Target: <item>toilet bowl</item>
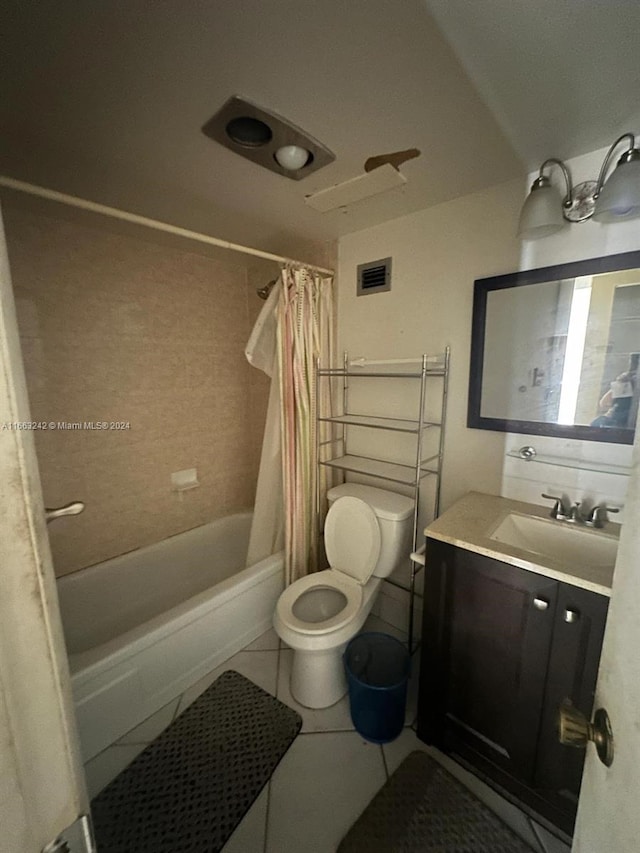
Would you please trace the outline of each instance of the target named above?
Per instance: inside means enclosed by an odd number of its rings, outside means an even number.
[[[330,568],[301,578],[288,587],[280,596],[274,617],[274,627],[279,637],[294,650],[290,687],[293,698],[308,708],[325,708],[337,702],[348,691],[342,656],[348,642],[361,629],[371,610],[383,578],[390,575],[410,554],[414,503],[410,498],[384,490],[359,484],[348,483],[332,488],[327,495],[330,507],[325,524],[325,546]]]

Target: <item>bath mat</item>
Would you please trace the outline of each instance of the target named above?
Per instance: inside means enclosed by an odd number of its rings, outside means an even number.
[[[415,751],[409,755],[374,798],[341,842],[337,853],[436,853],[531,853],[531,849],[459,782],[433,759],[423,752]]]
[[[215,853],[221,849],[256,798],[300,730],[302,720],[298,714],[238,673],[230,670],[223,673],[212,685],[93,800],[92,809],[98,853]]]

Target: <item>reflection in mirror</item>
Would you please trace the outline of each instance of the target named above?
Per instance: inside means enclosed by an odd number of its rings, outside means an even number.
[[[618,257],[620,268],[605,270],[617,263],[614,257],[476,281],[469,404],[469,426],[546,435],[561,435],[605,441],[632,443],[640,393],[640,257],[637,252]],[[636,266],[623,268],[632,258]]]

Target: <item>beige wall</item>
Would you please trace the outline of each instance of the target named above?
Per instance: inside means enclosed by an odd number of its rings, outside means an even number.
[[[475,489],[498,494],[500,490],[504,437],[499,433],[466,429],[466,423],[473,286],[474,278],[509,272],[518,268],[519,245],[515,237],[518,211],[522,201],[522,186],[520,180],[499,185],[342,238],[339,243],[339,346],[355,356],[397,358],[441,351],[448,343],[451,347],[450,393],[446,433],[442,504],[443,509],[467,491]],[[356,264],[387,257],[393,258],[392,292],[356,297]]]
[[[132,426],[127,431],[36,431],[35,436],[45,504],[54,507],[81,498],[87,510],[77,518],[59,520],[48,527],[56,571],[59,576],[252,505],[266,404],[267,380],[247,365],[243,350],[252,324],[262,304],[254,290],[278,273],[274,264],[256,262],[230,252],[198,253],[199,246],[156,242],[155,232],[119,233],[112,221],[77,222],[7,203],[3,207],[33,421],[126,421]],[[170,472],[197,467],[200,487],[180,494],[171,491]]]

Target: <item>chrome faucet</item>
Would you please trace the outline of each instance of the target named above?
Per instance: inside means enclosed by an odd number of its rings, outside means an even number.
[[[607,513],[618,513],[620,508],[609,507],[603,504],[593,506],[588,516],[584,521],[585,526],[596,528],[602,528],[607,521]]]
[[[543,493],[542,497],[546,499],[555,501],[553,508],[550,512],[550,517],[553,519],[573,524],[579,524],[593,528],[602,528],[607,521],[607,513],[618,513],[620,508],[609,507],[604,504],[594,505],[586,516],[581,508],[581,501],[576,501],[570,508],[562,497],[550,495]]]
[[[570,509],[565,520],[569,523],[573,523],[578,524],[586,523],[586,520],[582,513],[581,508],[580,510],[581,502],[577,500]]]
[[[550,518],[557,520],[567,520],[569,516],[569,511],[562,497],[550,495],[543,493],[542,497],[546,499],[555,501],[554,507],[550,512]]]

